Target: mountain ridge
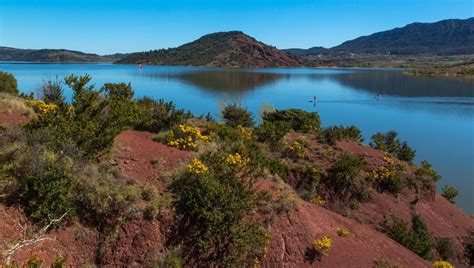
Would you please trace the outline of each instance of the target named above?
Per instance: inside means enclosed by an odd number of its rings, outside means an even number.
[[[113,62],[116,58],[109,56],[102,56],[97,54],[65,49],[23,49],[1,46],[0,47],[0,61],[15,61],[38,62],[62,63],[85,62]]]
[[[325,50],[318,50],[315,54],[310,51],[316,47],[306,49],[285,49],[285,51],[299,55],[303,57],[320,54],[336,54],[347,53],[370,54],[415,55],[427,54],[446,55],[451,55],[474,54],[474,17],[464,19],[448,19],[430,23],[423,23],[417,22],[408,24],[405,26],[375,33],[346,41],[339,45]]]
[[[199,66],[218,67],[255,67],[259,68],[272,67],[298,67],[303,65],[303,61],[296,56],[287,53],[280,50],[275,47],[267,45],[251,37],[240,31],[231,31],[227,32],[220,32],[208,34],[203,36],[198,39],[175,48],[154,50],[153,51],[133,53],[115,63],[134,64],[167,65]]]

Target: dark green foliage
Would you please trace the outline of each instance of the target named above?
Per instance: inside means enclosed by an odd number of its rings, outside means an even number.
[[[385,177],[379,182],[378,187],[379,187],[381,191],[387,191],[395,195],[396,196],[402,192],[403,190],[403,181],[401,177],[397,174],[392,174],[386,177]]]
[[[254,132],[256,136],[258,141],[266,142],[272,145],[277,145],[281,140],[291,129],[291,127],[289,123],[281,121],[271,122],[266,121],[256,128]]]
[[[370,144],[371,147],[390,153],[397,158],[404,161],[412,162],[415,156],[415,150],[411,149],[406,142],[402,142],[396,138],[398,134],[394,131],[390,131],[386,133],[381,133],[379,132],[372,136]]]
[[[332,190],[334,196],[344,197],[350,200],[354,198],[359,200],[367,198],[366,194],[368,185],[362,177],[361,174],[365,167],[365,162],[362,158],[356,157],[346,153],[344,153],[338,157],[329,170],[329,175],[324,182],[327,187]]]
[[[440,238],[436,240],[436,249],[438,252],[442,260],[448,260],[454,256],[454,251],[452,247],[452,245],[449,239],[447,238]]]
[[[474,265],[474,231],[471,231],[470,238],[469,236],[470,241],[469,243],[464,250],[464,254],[465,254],[469,261],[469,265]]]
[[[49,150],[47,146],[52,136],[48,133],[36,133],[32,134],[19,129],[13,129],[13,131],[5,135],[0,143],[0,162],[4,163],[0,167],[0,172],[1,192],[6,195],[9,202],[16,203],[22,205],[27,215],[36,223],[44,225],[53,219],[57,219],[66,213],[66,217],[62,218],[66,221],[75,215],[75,207],[72,198],[72,190],[73,186],[72,179],[76,176],[77,168],[71,156],[76,152],[73,147],[65,144],[56,152]]]
[[[40,94],[42,95],[41,99],[46,103],[48,104],[52,104],[61,105],[65,103],[65,99],[62,86],[62,82],[59,80],[54,81],[50,80],[48,80],[42,85]]]
[[[0,93],[7,93],[11,94],[18,95],[18,87],[16,78],[11,74],[9,73],[0,71]]]
[[[427,161],[426,160],[422,160],[420,165],[417,169],[416,171],[416,175],[421,176],[427,175],[429,177],[434,181],[436,182],[440,180],[441,178],[441,176],[433,169],[431,164]]]
[[[190,113],[180,109],[176,109],[174,104],[171,102],[166,102],[161,99],[157,101],[152,99],[148,97],[145,97],[137,101],[139,108],[139,121],[135,128],[142,130],[153,132],[158,132],[164,130],[170,129],[175,126],[184,123],[185,120],[191,117]]]
[[[428,260],[432,260],[432,250],[434,247],[434,242],[428,230],[426,225],[418,214],[412,217],[412,225],[411,230],[408,226],[403,220],[399,219],[395,219],[393,225],[387,228],[388,234],[391,238],[412,251],[421,257]]]
[[[298,181],[297,185],[293,186],[298,193],[304,200],[309,201],[317,194],[317,190],[321,179],[321,174],[318,168],[312,165],[304,164],[305,165],[294,167],[289,171]]]
[[[58,254],[57,254],[53,263],[51,264],[51,268],[61,268],[66,267],[65,265],[67,260],[67,256],[62,256]]]
[[[37,119],[30,122],[27,127],[31,132],[46,131],[54,136],[52,146],[57,148],[65,143],[73,143],[86,157],[94,157],[99,156],[106,152],[111,146],[116,135],[135,123],[138,115],[137,108],[132,98],[133,94],[130,84],[121,83],[117,84],[107,83],[100,90],[95,90],[93,86],[88,85],[91,79],[90,76],[79,77],[72,75],[65,78],[65,83],[73,90],[72,105],[62,104],[54,111],[41,116]]]
[[[289,109],[285,110],[278,110],[270,112],[265,112],[262,117],[264,123],[267,122],[273,123],[280,122],[284,122],[288,124],[292,130],[302,132],[318,132],[320,128],[320,120],[319,115],[315,112],[307,112],[300,109]]]
[[[248,264],[251,259],[261,253],[268,239],[267,231],[261,227],[253,216],[256,209],[266,199],[264,194],[255,192],[252,180],[242,178],[237,175],[239,170],[228,165],[225,161],[226,154],[219,152],[211,152],[203,156],[203,161],[210,169],[206,172],[198,175],[186,172],[179,175],[172,187],[173,191],[176,195],[175,209],[179,220],[180,243],[182,243],[184,255],[195,260],[202,265],[221,266]],[[189,258],[188,262],[192,262]]]
[[[337,141],[346,140],[358,142],[362,142],[363,140],[360,129],[353,125],[349,127],[345,127],[341,126],[331,126],[327,128],[323,129],[322,134],[321,132],[321,137],[323,141],[324,142],[331,145],[335,145]]]
[[[455,198],[458,194],[458,190],[456,188],[446,185],[445,185],[442,190],[442,196],[447,199],[447,200],[453,204],[455,204]]]
[[[253,120],[253,116],[251,112],[249,112],[246,108],[239,106],[235,104],[230,104],[232,105],[226,105],[223,110],[222,112],[222,116],[224,120],[225,124],[231,127],[236,127],[239,125],[243,127],[253,127],[255,124]]]
[[[32,170],[25,170],[23,174],[17,174],[18,178],[22,178],[19,182],[19,188],[17,193],[18,197],[25,208],[26,213],[34,220],[39,223],[45,224],[55,217],[58,217],[67,212],[69,213],[68,217],[74,214],[74,206],[71,200],[71,176],[73,176],[64,164],[54,159],[44,159],[45,163],[38,163],[38,167]]]

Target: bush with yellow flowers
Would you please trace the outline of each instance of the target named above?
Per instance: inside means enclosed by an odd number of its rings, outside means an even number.
[[[446,261],[435,261],[434,263],[434,267],[437,268],[455,268],[455,266],[450,263]]]
[[[192,174],[197,175],[204,173],[208,171],[208,167],[198,159],[193,159],[189,165],[188,163],[188,172]]]
[[[41,100],[38,100],[32,99],[30,100],[25,100],[25,104],[28,106],[32,107],[34,111],[41,114],[45,114],[56,111],[57,107],[57,105],[55,104],[48,104]]]
[[[266,254],[266,248],[270,237],[262,221],[255,212],[260,208],[267,206],[268,198],[267,194],[256,191],[254,177],[241,176],[240,168],[233,167],[225,159],[229,159],[232,163],[243,163],[236,154],[225,153],[220,149],[201,153],[199,160],[194,160],[189,164],[187,172],[179,172],[173,182],[171,188],[175,197],[174,204],[178,218],[177,226],[180,233],[175,241],[176,246],[180,246],[184,256],[191,256],[189,260],[184,266],[193,266],[189,263],[207,267],[250,267],[259,263]]]
[[[402,179],[394,168],[394,159],[388,156],[383,157],[384,164],[376,170],[371,170],[370,177],[375,180],[377,184],[377,188],[381,191],[387,191],[392,193],[397,196],[403,189],[403,183]]]
[[[318,195],[314,196],[310,201],[312,203],[317,204],[323,206],[326,204],[326,201]]]
[[[169,131],[167,139],[167,144],[173,147],[183,150],[197,150],[198,142],[202,142],[206,143],[210,141],[210,137],[202,134],[199,128],[181,124],[174,129]]]
[[[252,133],[249,129],[245,128],[240,125],[239,124],[236,128],[235,127],[236,131],[243,139],[250,140],[252,139]]]
[[[296,140],[295,140],[290,143],[284,143],[286,146],[286,153],[290,158],[299,159],[303,159],[307,156],[308,150],[307,148],[302,141]]]
[[[330,248],[331,250],[332,241],[330,237],[326,235],[324,235],[322,239],[317,239],[313,241],[313,245],[315,249],[316,250],[323,255],[328,256],[329,254]]]
[[[225,160],[227,164],[234,166],[239,166],[237,167],[245,166],[248,162],[249,164],[250,159],[246,157],[242,157],[239,153],[235,153],[233,154],[229,154],[226,158]]]
[[[342,237],[346,237],[350,236],[351,233],[350,232],[348,229],[349,228],[343,227],[338,227],[336,230],[337,234]]]

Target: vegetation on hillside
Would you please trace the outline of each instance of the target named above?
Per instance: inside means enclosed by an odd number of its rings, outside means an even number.
[[[4,127],[0,144],[0,192],[7,204],[20,206],[34,226],[32,233],[43,232],[75,222],[81,222],[98,229],[101,235],[95,262],[99,265],[105,250],[121,226],[134,219],[155,220],[166,216],[172,227],[166,238],[166,253],[155,262],[166,267],[171,263],[189,266],[257,266],[267,258],[270,235],[268,228],[279,215],[292,211],[306,200],[337,212],[348,209],[353,209],[372,198],[374,191],[385,192],[397,197],[405,190],[412,190],[420,194],[429,191],[440,178],[428,162],[423,161],[420,167],[412,167],[406,163],[413,160],[414,150],[398,139],[395,132],[378,133],[372,137],[372,146],[385,152],[380,164],[374,166],[361,156],[341,151],[337,146],[339,141],[351,141],[354,145],[363,141],[358,127],[334,126],[322,129],[319,114],[298,109],[268,110],[262,113],[262,123],[256,126],[252,114],[244,107],[229,104],[223,108],[223,122],[217,122],[211,118],[196,117],[162,100],[158,101],[147,98],[135,99],[131,85],[123,83],[107,83],[99,89],[90,84],[91,77],[70,75],[63,81],[48,81],[42,86],[41,99],[35,99],[31,96],[11,97],[28,105],[34,111],[30,121],[18,127]],[[165,189],[156,188],[145,182],[127,182],[120,171],[110,164],[110,154],[116,135],[127,129],[147,130],[156,133],[155,140],[175,148],[192,153],[192,157],[181,167],[166,176]],[[416,215],[410,226],[397,219],[382,225],[389,236],[422,257],[430,259],[435,251],[444,256],[450,256],[450,245],[445,241],[434,241],[421,217]],[[326,235],[315,239],[311,248],[326,256],[337,240]],[[278,190],[268,192],[258,184],[267,179],[275,184]],[[69,87],[73,93],[70,101],[65,100],[63,86]],[[451,202],[456,193],[447,187],[444,196]],[[350,240],[350,232],[340,229],[336,234]],[[39,259],[31,257],[32,262],[41,263]],[[61,256],[57,263],[65,263]]]
[[[164,65],[197,66],[232,67],[288,67],[301,66],[302,62],[299,58],[257,41],[253,38],[238,31],[233,31],[229,32],[220,32],[206,35],[194,41],[175,48],[155,50],[147,52],[133,53],[115,63],[134,64]]]
[[[118,59],[112,56],[101,56],[96,54],[88,53],[84,53],[79,51],[75,51],[63,49],[22,49],[6,47],[0,47],[0,61],[16,61],[39,62],[64,63],[94,62],[111,62]]]

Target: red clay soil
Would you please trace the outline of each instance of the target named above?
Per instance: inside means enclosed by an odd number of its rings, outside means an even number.
[[[4,107],[0,106],[0,124],[16,125],[27,122],[29,118],[21,113],[22,112],[18,110],[13,108],[11,109],[7,109]]]
[[[165,237],[162,231],[162,227],[158,221],[154,220],[148,220],[136,219],[122,225],[115,238],[111,243],[105,245],[105,251],[101,259],[101,265],[108,267],[128,267],[132,266],[137,267],[142,267],[151,265],[151,262],[157,258],[158,254],[163,253],[165,249]]]
[[[87,263],[94,263],[94,259],[99,242],[99,233],[93,229],[85,227],[77,223],[64,228],[54,230],[41,237],[38,242],[32,243],[17,250],[11,257],[11,262],[24,265],[31,256],[35,255],[42,259],[44,267],[48,267],[56,260],[56,255],[67,256],[67,267],[78,267]],[[2,252],[17,242],[23,237],[24,230],[34,230],[26,220],[20,210],[14,207],[0,209],[0,245],[2,245]],[[0,263],[4,263],[3,256],[0,256]]]
[[[317,205],[305,202],[305,203],[289,213],[285,213],[278,216],[270,228],[271,238],[267,260],[262,263],[266,267],[374,267],[376,261],[382,257],[391,264],[400,267],[432,267],[430,264],[412,252],[380,233],[367,226],[355,222]],[[319,256],[312,246],[313,240],[320,239],[325,235],[329,236],[333,242],[328,256]],[[351,233],[349,237],[339,237],[336,232],[337,227],[347,227]]]
[[[113,162],[114,165],[117,165],[125,177],[130,180],[135,180],[150,183],[161,188],[162,186],[156,178],[165,172],[170,171],[180,166],[190,158],[193,154],[192,152],[182,151],[172,147],[153,141],[154,134],[149,132],[144,132],[129,130],[123,132],[116,137],[116,149],[112,157],[117,162]]]

